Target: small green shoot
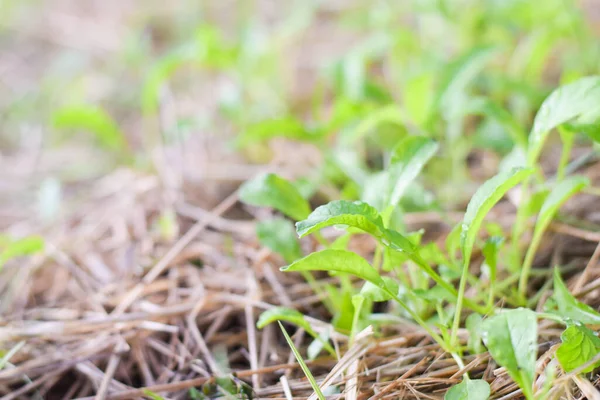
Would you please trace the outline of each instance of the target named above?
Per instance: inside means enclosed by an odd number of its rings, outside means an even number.
[[[300,365],[302,370],[307,378],[311,386],[318,397],[319,400],[325,400],[325,397],[316,381],[308,367],[304,361],[301,355],[295,346],[281,322],[278,322],[281,329],[287,342],[291,349],[296,359]]]
[[[56,111],[52,116],[54,128],[59,129],[86,130],[93,134],[100,145],[108,150],[121,152],[127,148],[127,144],[126,137],[117,124],[106,112],[97,107],[86,105],[74,105],[62,108]]]
[[[452,328],[452,343],[456,344],[457,337],[469,269],[471,255],[479,229],[485,217],[491,209],[505,194],[510,189],[518,184],[531,174],[532,170],[520,168],[515,168],[511,170],[501,172],[484,183],[476,192],[469,203],[462,223],[461,232],[461,248],[463,256],[463,268],[458,293],[458,297],[455,316]]]
[[[44,239],[38,236],[31,236],[20,239],[9,241],[0,253],[0,271],[8,261],[17,257],[26,256],[34,254],[43,251],[45,246]]]

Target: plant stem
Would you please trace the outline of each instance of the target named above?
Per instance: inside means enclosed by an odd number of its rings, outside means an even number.
[[[441,336],[434,332],[418,314],[414,311],[395,294],[386,287],[382,289],[395,300],[411,317],[416,322],[438,343],[443,350],[449,353],[453,353],[452,349],[444,340]]]
[[[573,144],[574,138],[574,134],[563,127],[559,127],[558,129],[563,144],[562,149],[561,155],[557,169],[557,181],[562,181],[565,176],[565,169],[569,161],[571,151]]]
[[[460,321],[461,314],[464,300],[464,296],[466,288],[466,277],[468,272],[470,261],[468,258],[463,261],[463,268],[459,285],[457,301],[454,318],[452,326],[451,338],[450,342],[451,346],[456,346]]]

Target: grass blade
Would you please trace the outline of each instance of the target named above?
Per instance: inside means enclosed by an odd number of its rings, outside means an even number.
[[[278,322],[281,329],[287,342],[291,349],[296,359],[300,365],[311,386],[316,394],[320,400],[325,400],[325,397],[316,381],[305,362],[286,331],[281,322]]]

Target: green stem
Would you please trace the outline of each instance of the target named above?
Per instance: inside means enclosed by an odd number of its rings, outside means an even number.
[[[410,257],[418,265],[440,286],[442,287],[454,296],[457,297],[457,302],[460,297],[460,291],[458,292],[452,285],[445,281],[443,279],[440,275],[436,273],[430,265],[417,254]],[[465,305],[469,308],[479,313],[486,314],[487,308],[480,305],[474,302],[469,299],[465,299]],[[468,269],[466,274],[465,273],[464,268],[462,274],[469,275],[468,274]],[[463,280],[461,275],[461,284]],[[466,284],[466,278],[464,283]]]
[[[514,272],[518,271],[521,261],[521,253],[519,240],[525,228],[527,216],[526,213],[526,208],[524,205],[524,199],[528,198],[529,186],[529,177],[522,183],[521,192],[521,202],[518,207],[512,232],[511,243],[511,250],[509,266],[511,271]]]
[[[457,301],[454,318],[452,326],[451,338],[450,342],[451,346],[456,346],[458,336],[458,332],[463,304],[465,299],[464,294],[465,296],[466,285],[467,279],[466,279],[468,272],[470,261],[468,258],[463,261],[463,268],[459,285]]]
[[[382,289],[395,300],[411,317],[416,322],[438,343],[443,350],[451,354],[454,353],[452,349],[444,340],[444,339],[430,328],[422,318],[405,303],[394,293],[385,287]]]
[[[557,169],[557,181],[562,181],[566,174],[566,167],[569,161],[570,155],[574,140],[574,134],[563,127],[558,128],[563,145],[561,155]]]

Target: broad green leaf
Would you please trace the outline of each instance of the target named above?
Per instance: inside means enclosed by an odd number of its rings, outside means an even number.
[[[127,142],[124,134],[114,120],[104,111],[97,107],[86,105],[76,105],[65,107],[55,112],[52,117],[54,127],[61,129],[75,129],[88,131],[94,135],[99,144],[110,150],[121,151],[127,148]]]
[[[444,400],[488,400],[490,393],[490,385],[484,380],[479,380],[463,379],[463,381],[457,385],[453,386],[444,396]]]
[[[353,202],[344,200],[337,200],[317,208],[304,220],[296,223],[296,229],[299,237],[303,237],[311,233],[326,227],[336,225],[345,225],[351,227],[360,229],[378,238],[383,235],[384,230],[382,218],[377,210],[366,203],[358,201]]]
[[[366,281],[361,289],[360,294],[363,298],[376,302],[382,302],[387,301],[392,299],[392,296],[388,292],[384,291],[378,286],[373,284],[373,283]],[[393,279],[389,277],[382,277],[383,282],[384,281],[385,285],[391,293],[397,294],[399,287],[398,283]]]
[[[494,360],[500,365],[506,368],[509,374],[521,388],[528,399],[532,399],[532,385],[534,380],[535,366],[537,355],[537,321],[535,312],[528,309],[519,308],[501,313],[485,320],[482,325],[482,336],[485,344]]]
[[[461,240],[463,258],[467,263],[470,258],[477,234],[484,218],[491,209],[505,194],[510,189],[518,184],[531,174],[532,169],[514,168],[512,170],[501,172],[484,183],[476,192],[470,201],[467,208],[462,225]]]
[[[596,312],[593,308],[579,301],[571,294],[561,278],[559,269],[555,267],[554,274],[554,292],[553,296],[557,309],[556,314],[564,319],[577,321],[583,324],[594,325],[600,324],[600,313]]]
[[[316,270],[347,273],[351,274],[370,282],[379,287],[384,287],[385,283],[378,273],[365,259],[354,253],[344,250],[321,250],[323,251],[313,253],[287,266],[281,268],[282,271],[312,271]]]
[[[15,240],[8,243],[4,249],[0,253],[0,271],[5,263],[14,258],[24,256],[31,255],[41,251],[44,249],[45,245],[44,239],[38,236],[31,236]]]
[[[569,177],[557,184],[546,198],[543,204],[538,217],[530,245],[528,249],[524,260],[519,284],[520,292],[524,295],[526,291],[529,274],[534,257],[547,227],[550,223],[561,205],[572,196],[590,184],[588,179],[583,177]]]
[[[568,372],[580,367],[587,363],[600,353],[600,338],[591,330],[584,326],[576,325],[572,325],[565,330],[561,335],[561,339],[562,343],[556,351],[556,355],[563,369]],[[590,372],[600,365],[600,361],[582,370],[582,372]]]
[[[258,239],[262,244],[283,257],[286,262],[291,263],[302,256],[300,245],[296,236],[295,230],[293,225],[290,221],[283,218],[276,218],[268,220],[262,221],[257,224],[256,231]]]
[[[600,76],[590,76],[578,80],[572,83],[563,86],[551,93],[541,106],[535,118],[533,127],[529,137],[528,160],[528,165],[533,165],[536,161],[540,153],[546,139],[550,131],[556,127],[564,123],[569,122],[578,117],[583,117],[583,124],[587,125],[591,123],[589,116],[597,113],[598,102],[600,101]]]
[[[252,180],[246,182],[239,188],[239,196],[241,201],[256,206],[267,207],[271,207],[296,220],[302,220],[310,214],[310,207],[308,201],[303,198],[295,187],[290,182],[283,178],[272,173],[268,173],[257,177]]]
[[[296,359],[300,365],[311,386],[317,395],[320,400],[326,400],[326,399],[310,370],[304,361],[301,355],[295,346],[281,322],[279,322],[280,329],[281,329],[287,342],[291,349]]]
[[[417,176],[427,162],[437,151],[438,145],[435,141],[424,137],[416,136],[410,136],[401,141],[394,149],[392,153],[390,165],[388,169],[389,182],[391,190],[389,205],[396,207],[405,191],[410,184]]]

